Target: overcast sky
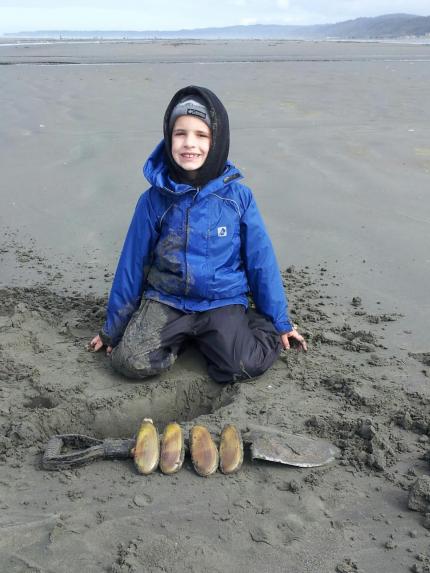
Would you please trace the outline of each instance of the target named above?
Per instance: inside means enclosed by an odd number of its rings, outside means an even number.
[[[69,30],[174,30],[185,28],[215,27],[243,24],[298,24],[302,25],[335,22],[363,16],[373,16],[390,13],[405,13],[421,15],[430,15],[430,0],[199,0],[77,0],[70,2],[59,0],[0,0],[0,33],[21,31],[58,29]]]

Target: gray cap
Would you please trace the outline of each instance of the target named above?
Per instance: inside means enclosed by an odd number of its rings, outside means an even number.
[[[172,131],[175,122],[178,117],[185,115],[192,115],[205,122],[208,127],[211,128],[211,122],[208,110],[203,100],[199,97],[195,95],[185,96],[172,110],[169,122],[169,127]]]

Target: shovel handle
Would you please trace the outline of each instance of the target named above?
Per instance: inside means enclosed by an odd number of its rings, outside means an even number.
[[[131,451],[135,444],[135,439],[105,439],[103,442],[104,456],[102,456],[106,459],[126,459],[132,457]]]
[[[88,436],[76,434],[67,434],[63,435],[56,435],[50,438],[45,450],[42,460],[42,468],[49,470],[55,470],[66,469],[85,464],[93,460],[104,457],[104,452],[103,441]],[[75,448],[61,454],[64,447]]]

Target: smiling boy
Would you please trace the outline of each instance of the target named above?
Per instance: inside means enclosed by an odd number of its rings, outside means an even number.
[[[242,173],[228,160],[229,142],[229,125],[227,112],[217,96],[207,88],[189,86],[177,92],[167,108],[164,119],[164,140],[158,145],[145,164],[144,174],[152,186],[139,199],[122,251],[109,298],[106,321],[100,333],[89,343],[95,351],[106,345],[115,369],[128,377],[142,378],[159,373],[172,365],[186,342],[192,339],[206,359],[210,376],[220,383],[252,378],[261,374],[273,364],[282,348],[290,348],[289,340],[294,338],[305,351],[307,343],[290,322],[287,313],[287,303],[274,251],[250,189],[241,183]],[[248,293],[252,295],[257,310],[248,309]]]
[[[206,159],[210,148],[211,140],[211,132],[208,126],[199,118],[191,115],[179,116],[174,125],[172,132],[172,155],[175,162],[185,170],[193,171],[201,167]]]

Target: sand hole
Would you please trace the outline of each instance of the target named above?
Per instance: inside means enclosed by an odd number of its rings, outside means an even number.
[[[98,409],[94,414],[92,425],[94,435],[99,438],[110,437],[127,437],[135,434],[143,418],[147,417],[152,419],[161,432],[167,423],[172,421],[183,422],[191,421],[205,414],[210,414],[233,401],[236,390],[231,386],[223,386],[207,380],[189,380],[152,388],[149,395],[126,398],[112,407]]]
[[[128,438],[135,435],[143,418],[151,418],[157,426],[159,431],[163,431],[166,424],[171,421],[188,422],[206,414],[210,414],[232,403],[238,390],[236,386],[219,384],[204,378],[198,379],[186,379],[174,382],[160,382],[137,386],[119,396],[102,396],[87,400],[79,396],[55,403],[48,398],[41,396],[29,399],[26,403],[26,407],[32,410],[31,416],[27,416],[23,424],[31,427],[30,436],[45,440],[55,434],[84,434],[101,439],[110,437],[115,438]],[[25,435],[25,428],[19,432]]]

